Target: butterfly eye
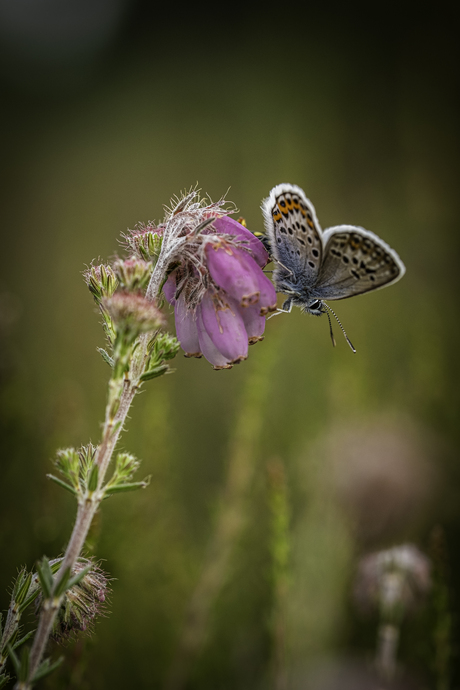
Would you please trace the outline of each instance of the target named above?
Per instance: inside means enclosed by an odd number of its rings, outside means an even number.
[[[309,304],[310,309],[316,310],[320,309],[321,304],[320,300],[316,300],[312,302],[311,302],[310,306]]]

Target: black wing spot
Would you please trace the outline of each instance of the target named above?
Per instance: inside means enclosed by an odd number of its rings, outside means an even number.
[[[280,232],[284,234],[288,233],[287,232],[285,228],[284,227],[280,227]]]
[[[283,200],[279,200],[281,201],[279,202],[281,207],[285,208],[286,204],[287,203]]]
[[[315,258],[318,258],[319,256],[319,252],[316,248],[312,250],[312,253]]]
[[[308,261],[308,263],[309,267],[314,268],[315,268],[315,266],[314,262],[310,261]]]
[[[351,274],[358,280],[360,279],[360,275],[359,274],[355,269],[351,269]]]
[[[310,245],[313,243],[313,240],[311,236],[309,235],[308,234],[307,240]]]
[[[357,258],[355,257],[354,256],[352,260],[355,265],[357,265],[359,263]]]
[[[369,275],[369,279],[373,282],[375,281],[375,276],[373,275]]]
[[[305,245],[305,241],[303,239],[299,238],[298,237],[298,242],[302,244],[304,247]]]
[[[297,249],[297,255],[300,256],[300,251],[301,250]]]
[[[280,239],[282,238],[278,237],[277,240],[278,243],[280,244],[282,240]]]
[[[349,259],[345,254],[342,258],[343,262],[346,264],[350,263],[349,262]]]
[[[289,226],[288,231],[291,236],[293,233],[293,231],[291,227],[290,228]]]
[[[299,231],[300,227],[300,224],[297,220],[296,222],[296,227]]]

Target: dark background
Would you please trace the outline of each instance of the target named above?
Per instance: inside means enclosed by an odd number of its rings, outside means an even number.
[[[331,664],[372,659],[377,621],[360,619],[351,602],[353,573],[361,553],[410,540],[431,554],[434,526],[442,525],[452,627],[451,688],[460,688],[459,629],[460,559],[459,555],[458,294],[458,27],[452,3],[425,10],[409,3],[268,5],[169,5],[144,2],[1,2],[0,6],[1,169],[0,376],[1,386],[0,607],[8,607],[8,589],[19,564],[31,566],[44,553],[53,558],[64,549],[74,515],[73,501],[45,478],[56,448],[98,441],[108,371],[95,349],[104,342],[93,303],[79,274],[93,258],[114,256],[120,234],[139,221],[160,220],[171,196],[198,183],[214,200],[227,192],[254,231],[263,229],[259,203],[275,183],[298,183],[314,203],[322,227],[350,222],[376,232],[398,251],[408,270],[402,282],[390,289],[336,304],[336,310],[358,352],[353,355],[337,331],[337,349],[331,348],[326,321],[294,313],[269,321],[265,341],[251,349],[248,361],[228,372],[214,372],[206,361],[176,358],[176,374],[151,383],[135,403],[123,446],[143,459],[142,474],[153,474],[150,489],[106,502],[92,533],[90,546],[114,579],[110,612],[87,642],[68,645],[66,666],[45,684],[48,688],[162,688],[174,655],[187,601],[200,575],[225,486],[235,429],[255,384],[263,378],[262,429],[250,446],[254,471],[243,527],[209,623],[206,645],[191,666],[188,688],[268,688],[275,644],[271,622],[276,597],[271,576],[268,462],[276,460],[284,469],[290,506],[291,556],[286,611],[287,664],[293,688],[321,688],[310,674]],[[440,689],[434,668],[434,611],[431,599],[402,629],[401,663],[421,687]]]

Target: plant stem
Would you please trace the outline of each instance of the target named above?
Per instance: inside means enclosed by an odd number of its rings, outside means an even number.
[[[80,500],[75,523],[61,566],[55,578],[55,588],[68,568],[72,571],[83,547],[95,514],[104,496],[101,488],[115,448],[125,423],[129,409],[139,388],[139,382],[148,358],[148,345],[152,336],[152,332],[140,334],[138,345],[132,358],[129,374],[122,379],[112,377],[109,382],[107,403],[102,438],[97,452],[96,461],[99,468],[98,479],[98,488]],[[25,683],[17,683],[14,690],[30,690],[33,685],[33,678],[39,667],[58,612],[64,595],[57,597],[50,596],[43,604],[38,626],[31,649],[28,679]],[[160,289],[165,274],[159,261],[153,272],[147,294],[147,299],[154,300]]]
[[[388,681],[392,681],[395,675],[396,669],[396,662],[397,650],[399,639],[399,626],[389,623],[382,623],[379,628],[376,661],[377,668],[383,679]]]

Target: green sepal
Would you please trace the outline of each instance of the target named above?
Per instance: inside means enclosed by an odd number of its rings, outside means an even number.
[[[140,482],[129,483],[115,484],[106,488],[104,492],[107,497],[112,494],[136,490],[146,488],[150,483],[151,476],[150,475]]]
[[[27,641],[27,640],[37,631],[33,630],[29,632],[19,640],[12,645],[12,649],[14,650]]]
[[[145,381],[154,379],[167,373],[169,369],[169,365],[165,364],[164,365],[160,365],[149,370],[145,372],[140,376],[140,381]]]
[[[20,605],[24,600],[28,592],[31,583],[32,577],[32,572],[29,572],[27,576],[24,580],[19,590],[16,595],[15,599],[15,603]]]
[[[71,573],[70,567],[67,567],[64,572],[61,578],[57,583],[53,592],[53,596],[57,598],[66,592],[69,588],[69,580]]]
[[[112,357],[102,348],[98,347],[97,350],[100,354],[105,362],[113,369],[114,365],[114,361]]]
[[[10,676],[8,675],[0,675],[0,689],[4,687],[8,682],[10,680]]]
[[[45,598],[50,598],[52,593],[54,583],[53,576],[50,565],[48,559],[44,556],[41,562],[37,563],[37,571],[42,589]]]
[[[99,471],[99,466],[96,464],[94,464],[91,470],[88,481],[88,491],[93,492],[97,489],[98,485]]]
[[[78,493],[75,488],[68,484],[64,481],[58,478],[51,474],[47,474],[46,476],[53,481],[63,488],[67,490],[73,494],[74,495],[78,495]]]
[[[35,683],[50,674],[55,670],[62,664],[64,658],[62,655],[57,661],[50,665],[50,660],[46,659],[42,662],[37,671],[33,677],[32,682]]]
[[[82,570],[76,575],[68,581],[67,585],[66,590],[69,590],[77,584],[89,573],[93,566],[92,562],[91,564],[86,567]]]

